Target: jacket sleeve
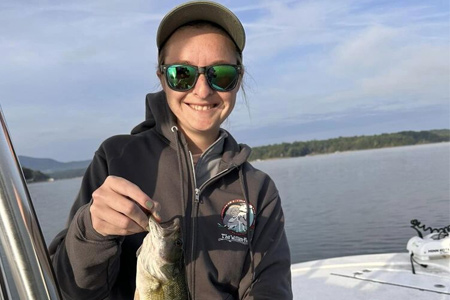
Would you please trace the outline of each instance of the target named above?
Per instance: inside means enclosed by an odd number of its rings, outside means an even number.
[[[81,185],[80,191],[72,207],[66,229],[59,233],[51,243],[49,247],[49,251],[56,277],[61,289],[64,299],[105,299],[117,277],[119,266],[120,248],[121,238],[105,237],[96,232],[93,228],[89,208],[93,191],[103,183],[108,174],[107,164],[102,154],[98,151],[86,172]]]
[[[250,258],[247,259],[244,270],[248,270],[241,281],[239,289],[239,298],[248,300],[253,299],[280,299],[278,300],[292,299],[291,276],[291,265],[290,252],[284,228],[284,217],[278,192],[271,196],[271,201],[257,213],[255,227],[253,237],[251,241],[253,250],[254,277],[252,274],[252,263]]]

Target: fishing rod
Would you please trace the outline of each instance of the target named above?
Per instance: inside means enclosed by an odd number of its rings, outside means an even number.
[[[51,264],[44,238],[37,218],[20,164],[14,150],[8,130],[3,112],[0,106],[0,238],[0,252],[1,256],[0,265],[0,300],[18,299],[10,295],[17,293],[20,300],[42,299],[57,300],[62,299]]]

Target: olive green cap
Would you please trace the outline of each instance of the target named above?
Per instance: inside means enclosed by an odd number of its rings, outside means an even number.
[[[245,31],[238,17],[226,7],[218,3],[210,1],[190,1],[176,7],[167,13],[160,23],[157,33],[157,46],[159,51],[172,34],[180,27],[188,23],[195,21],[207,21],[216,24],[224,29],[232,39],[241,53],[243,51],[245,44]]]

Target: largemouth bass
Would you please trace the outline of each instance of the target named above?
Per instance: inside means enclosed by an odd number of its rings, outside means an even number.
[[[188,294],[185,281],[185,276],[180,228],[180,220],[175,218],[173,222],[162,225],[156,222],[154,218],[150,216],[149,221],[149,231],[137,253],[137,266],[135,300],[181,300],[188,299]]]

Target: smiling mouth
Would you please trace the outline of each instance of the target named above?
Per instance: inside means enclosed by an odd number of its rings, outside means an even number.
[[[217,104],[207,105],[197,105],[189,104],[189,108],[190,106],[193,110],[200,111],[207,111],[212,109],[218,106]]]

